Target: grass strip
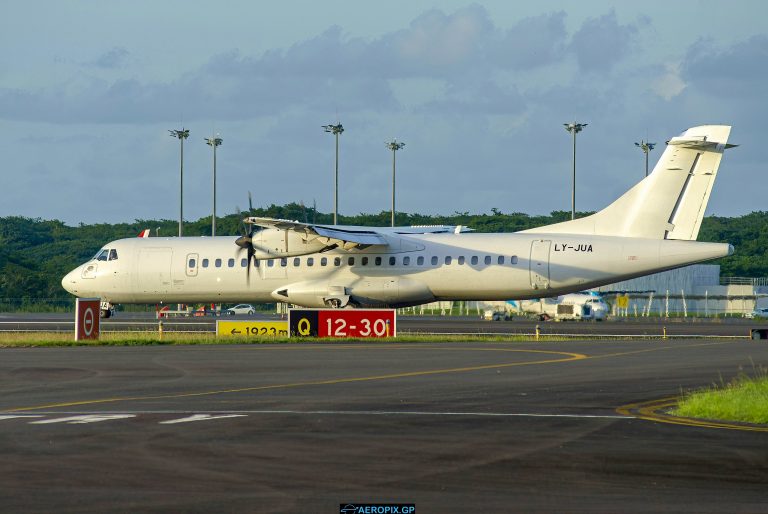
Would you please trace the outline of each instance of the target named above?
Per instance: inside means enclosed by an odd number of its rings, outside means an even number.
[[[758,376],[754,377],[742,374],[727,383],[715,384],[704,389],[684,394],[671,414],[684,417],[758,424],[768,424],[768,376],[764,370],[758,370]]]
[[[0,333],[0,348],[99,346],[140,346],[163,345],[217,345],[240,344],[267,344],[324,343],[379,342],[387,341],[394,343],[431,342],[535,342],[534,337],[527,335],[432,335],[404,334],[391,339],[364,339],[291,337],[283,336],[274,337],[268,336],[235,336],[219,337],[210,333],[164,333],[161,339],[157,333],[140,332],[132,333],[102,333],[99,340],[91,341],[74,341],[72,333],[40,332],[28,332],[12,333]],[[566,338],[541,336],[538,342],[564,341]]]

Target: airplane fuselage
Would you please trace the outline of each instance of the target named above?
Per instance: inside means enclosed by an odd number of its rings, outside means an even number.
[[[67,290],[79,297],[98,297],[113,304],[142,303],[248,302],[267,303],[278,301],[309,307],[342,306],[408,306],[439,300],[495,300],[535,298],[564,294],[728,255],[733,251],[731,245],[686,241],[564,234],[515,233],[511,234],[439,233],[435,234],[388,234],[386,246],[371,246],[363,250],[338,248],[323,252],[281,258],[254,260],[247,278],[248,253],[234,244],[235,237],[132,238],[118,240],[105,245],[104,249],[115,250],[115,258],[92,259],[68,274],[61,282]]]

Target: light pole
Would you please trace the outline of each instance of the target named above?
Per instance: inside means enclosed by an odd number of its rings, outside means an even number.
[[[345,131],[340,121],[335,125],[325,125],[323,127],[327,133],[331,133],[335,135],[335,148],[336,152],[335,167],[335,183],[334,206],[334,217],[333,222],[335,226],[337,224],[338,208],[338,176],[339,154],[339,135]]]
[[[217,136],[205,139],[208,145],[213,147],[213,203],[212,226],[212,236],[216,236],[216,147],[222,145],[223,139]]]
[[[639,147],[644,152],[645,156],[645,176],[648,177],[649,161],[648,163],[649,156],[649,152],[653,150],[656,144],[654,143],[649,143],[642,140],[640,143],[634,142],[635,146]]]
[[[183,156],[184,140],[188,138],[190,130],[182,128],[181,130],[169,130],[170,135],[173,137],[177,137],[180,141],[180,204],[179,227],[179,237],[182,237],[183,233]]]
[[[390,142],[385,142],[386,147],[392,151],[392,199],[391,222],[391,226],[394,227],[395,225],[395,214],[396,170],[396,152],[404,147],[406,143],[398,142],[395,138]]]
[[[575,214],[576,210],[575,205],[576,172],[576,134],[582,130],[588,124],[576,123],[575,121],[571,123],[564,123],[565,129],[573,135],[573,161],[572,196],[572,219],[575,219]]]

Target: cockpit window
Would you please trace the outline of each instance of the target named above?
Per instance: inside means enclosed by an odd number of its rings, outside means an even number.
[[[96,260],[101,261],[107,261],[108,259],[109,250],[105,249],[99,252],[96,258]]]
[[[109,252],[109,256],[108,260],[110,261],[117,260],[118,258],[117,252],[115,249],[111,249]]]

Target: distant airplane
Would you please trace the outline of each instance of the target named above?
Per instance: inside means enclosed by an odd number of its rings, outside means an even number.
[[[551,298],[544,298],[525,300],[511,300],[507,302],[513,312],[516,311],[536,316],[541,320],[590,320],[601,321],[605,319],[610,309],[599,293],[582,292],[563,295]]]
[[[442,300],[489,300],[524,299],[557,296],[733,254],[731,244],[695,242],[721,159],[731,130],[730,126],[699,126],[671,139],[652,173],[603,210],[587,217],[509,234],[471,233],[456,227],[370,227],[338,226],[254,217],[244,220],[251,228],[247,236],[126,238],[106,244],[93,258],[64,276],[62,286],[76,297],[101,297],[103,315],[107,316],[113,304],[140,303],[186,303],[205,302],[262,303],[283,302],[308,307],[404,307]]]

